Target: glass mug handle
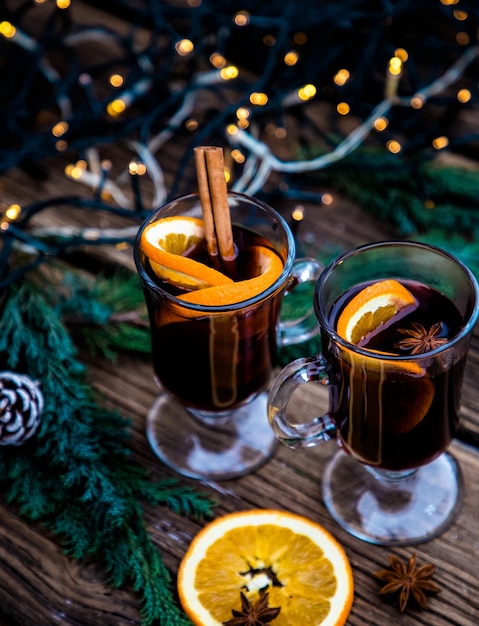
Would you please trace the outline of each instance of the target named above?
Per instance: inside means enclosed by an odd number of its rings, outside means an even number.
[[[307,311],[297,318],[293,319],[280,321],[278,341],[280,346],[284,346],[301,343],[310,339],[318,334],[318,326],[312,303]],[[305,257],[296,259],[293,264],[291,275],[293,282],[292,286],[285,294],[285,300],[293,294],[296,287],[302,284],[310,283],[315,284],[324,269],[322,265],[314,258]]]
[[[336,426],[331,416],[327,414],[313,418],[309,423],[293,423],[288,419],[287,406],[293,394],[300,385],[309,382],[318,382],[326,386],[332,384],[332,372],[331,367],[320,353],[316,356],[297,359],[289,364],[282,370],[274,381],[270,390],[268,402],[268,418],[276,437],[285,445],[293,449],[317,446],[321,442],[336,439]]]

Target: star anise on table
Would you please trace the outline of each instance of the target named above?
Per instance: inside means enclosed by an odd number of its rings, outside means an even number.
[[[271,623],[279,614],[281,607],[272,608],[268,606],[268,600],[269,594],[267,593],[261,596],[259,600],[253,604],[241,591],[241,611],[232,610],[233,618],[223,623],[223,626],[264,626]]]
[[[432,350],[448,342],[447,338],[438,337],[442,330],[442,322],[438,322],[432,325],[428,331],[421,323],[413,322],[410,329],[398,329],[398,332],[405,336],[405,339],[400,340],[395,346],[407,350],[411,350],[411,355],[421,354]]]
[[[399,593],[399,609],[402,613],[406,608],[411,597],[416,601],[419,606],[423,609],[427,609],[427,601],[426,592],[432,592],[436,593],[440,591],[440,587],[430,580],[434,574],[436,567],[431,564],[426,564],[419,567],[416,566],[416,554],[413,554],[408,560],[406,565],[399,559],[393,555],[388,556],[390,568],[376,572],[374,575],[377,579],[387,583],[380,590],[380,595],[385,595]]]

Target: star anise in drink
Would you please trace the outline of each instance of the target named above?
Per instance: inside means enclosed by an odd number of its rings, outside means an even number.
[[[416,566],[416,556],[414,553],[408,560],[406,565],[399,559],[393,555],[389,556],[390,569],[381,570],[373,574],[376,578],[386,583],[379,592],[383,595],[399,593],[399,609],[402,613],[406,608],[411,598],[412,597],[422,609],[427,609],[427,601],[426,592],[440,592],[440,587],[430,580],[434,574],[435,570],[435,566],[431,564],[426,564],[419,567]]]
[[[272,608],[268,606],[268,592],[261,596],[257,602],[253,603],[240,591],[241,601],[241,611],[232,610],[233,618],[223,623],[223,626],[265,626],[273,621],[279,614],[281,607]]]
[[[421,354],[433,350],[438,347],[447,343],[448,339],[443,337],[438,336],[442,330],[442,322],[438,322],[432,325],[428,331],[421,323],[413,322],[410,329],[398,329],[399,333],[406,336],[395,345],[401,349],[410,350],[411,355]]]

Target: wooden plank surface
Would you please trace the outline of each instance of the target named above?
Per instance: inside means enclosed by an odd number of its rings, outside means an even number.
[[[461,431],[450,449],[460,464],[465,482],[465,495],[461,512],[452,527],[440,537],[414,548],[389,549],[370,545],[351,537],[332,521],[321,499],[321,477],[326,463],[336,447],[331,442],[314,449],[294,451],[279,446],[273,460],[253,474],[236,480],[200,485],[219,500],[216,515],[249,508],[279,508],[302,514],[324,525],[344,545],[352,564],[356,591],[348,626],[377,626],[384,624],[407,626],[473,626],[479,622],[479,405],[479,335],[476,329],[466,371],[461,413]],[[86,626],[139,624],[138,603],[131,589],[113,590],[105,583],[103,572],[95,563],[72,561],[63,555],[55,539],[41,527],[24,521],[14,507],[0,500],[0,626]],[[157,393],[149,357],[123,355],[114,364],[85,356],[90,383],[104,396],[106,403],[132,419],[131,435],[135,459],[151,470],[153,477],[174,474],[162,466],[151,450],[145,436],[145,416]],[[298,235],[301,245],[311,254],[328,254],[367,242],[390,238],[395,235],[388,226],[373,219],[358,208],[340,198],[326,208],[305,202],[305,217]],[[404,558],[416,551],[420,563],[431,562],[437,566],[436,582],[443,588],[440,594],[432,598],[428,611],[409,610],[401,616],[394,605],[378,598],[379,585],[371,573],[386,566],[390,551]],[[0,177],[1,202],[26,204],[44,198],[79,194],[78,186],[63,175],[65,160],[59,159],[48,163],[49,177],[44,181],[34,182],[23,172],[16,170]],[[149,529],[174,577],[180,560],[191,540],[202,524],[174,514],[164,507],[146,510]],[[39,225],[92,225],[92,215],[85,212],[72,213],[60,208],[40,214],[34,221]],[[173,142],[160,158],[170,181],[185,146]],[[133,269],[131,249],[120,251],[106,247],[99,256]],[[323,391],[314,389],[304,397],[300,411],[325,402]],[[282,201],[276,208],[288,219],[294,206],[293,201]],[[108,155],[113,161],[125,161],[122,147],[110,147]],[[101,217],[101,225],[125,225],[126,220]],[[184,479],[187,484],[198,485],[195,481]]]

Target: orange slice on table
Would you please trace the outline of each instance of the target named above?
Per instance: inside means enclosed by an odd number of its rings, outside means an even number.
[[[160,219],[147,225],[142,233],[140,246],[148,258],[151,266],[157,276],[182,289],[201,289],[217,285],[232,283],[232,279],[221,272],[186,256],[187,252],[204,241],[204,228],[202,219],[185,216],[173,216]]]
[[[264,246],[253,246],[253,266],[250,271],[254,277],[249,279],[238,281],[231,284],[225,284],[194,291],[178,296],[179,299],[187,302],[210,306],[221,306],[239,303],[255,296],[262,292],[275,282],[283,270],[283,263],[279,256],[272,250]]]
[[[255,606],[267,594],[267,607],[281,609],[273,621],[275,626],[339,626],[344,625],[352,608],[354,587],[351,567],[345,551],[332,535],[321,526],[304,517],[283,511],[269,510],[250,510],[229,514],[217,519],[202,529],[192,541],[181,562],[178,574],[178,593],[184,610],[196,626],[219,626],[245,613],[248,604]]]

